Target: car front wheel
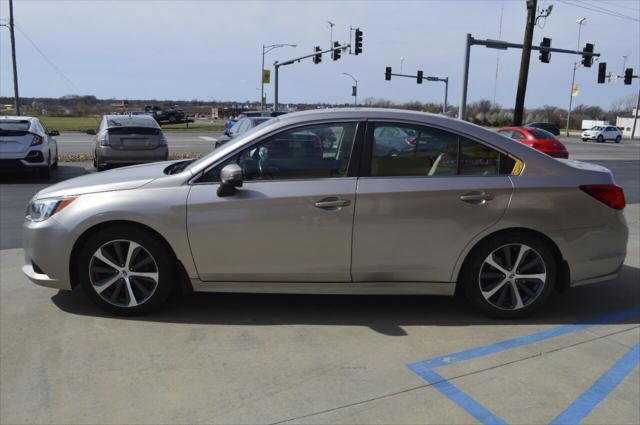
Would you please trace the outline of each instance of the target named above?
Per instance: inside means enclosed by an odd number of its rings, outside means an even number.
[[[135,315],[148,313],[161,307],[169,297],[174,284],[176,271],[174,258],[162,242],[151,234],[131,226],[105,228],[90,236],[83,247],[79,258],[77,275],[84,290],[97,305],[108,312],[123,315]]]
[[[556,260],[552,251],[542,239],[527,233],[502,234],[483,242],[473,250],[462,271],[462,282],[467,299],[487,316],[506,319],[525,317],[531,314],[541,306],[550,295],[556,280]]]

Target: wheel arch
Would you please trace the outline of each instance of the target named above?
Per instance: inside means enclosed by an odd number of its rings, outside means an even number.
[[[520,227],[511,227],[494,231],[482,237],[478,240],[474,242],[470,249],[464,255],[464,260],[459,263],[459,267],[455,270],[456,296],[460,295],[462,286],[460,283],[460,278],[465,268],[478,247],[484,242],[499,235],[523,233],[537,237],[545,241],[553,252],[558,261],[558,279],[555,288],[558,292],[563,292],[569,288],[570,284],[570,268],[559,247],[555,241],[543,233],[539,231],[528,228]]]
[[[69,275],[72,289],[79,285],[76,266],[81,249],[88,239],[97,232],[110,227],[134,227],[142,230],[152,235],[156,238],[163,244],[175,261],[178,274],[178,285],[182,293],[189,293],[193,291],[187,272],[184,266],[177,256],[173,248],[163,236],[156,230],[149,226],[139,222],[127,220],[110,220],[93,225],[84,231],[75,241],[71,253],[69,263]]]

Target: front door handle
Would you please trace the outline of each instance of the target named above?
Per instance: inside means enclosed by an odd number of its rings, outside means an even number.
[[[483,191],[473,191],[460,195],[459,200],[476,205],[483,204],[487,201],[493,200],[495,196],[491,193]]]
[[[334,197],[329,197],[316,202],[315,205],[318,208],[329,210],[337,210],[343,207],[350,205],[350,200],[341,199]]]

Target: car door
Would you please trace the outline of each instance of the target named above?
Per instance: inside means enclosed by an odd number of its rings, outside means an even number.
[[[356,175],[357,165],[352,159],[360,156],[352,153],[364,135],[364,130],[358,122],[331,122],[327,123],[302,126],[280,131],[242,149],[208,170],[194,182],[188,196],[187,215],[188,236],[194,260],[201,280],[223,282],[237,281],[250,282],[315,282],[322,281],[351,282],[350,271],[353,215],[355,208]],[[232,196],[218,197],[219,171],[228,163],[237,163],[243,170],[243,186]]]
[[[605,138],[614,140],[617,137],[618,133],[617,128],[613,127],[614,126],[611,126],[607,127],[607,133]]]
[[[352,276],[354,281],[385,282],[399,281],[412,282],[450,282],[455,264],[464,248],[479,233],[497,223],[505,211],[512,193],[512,185],[508,175],[514,163],[511,158],[484,144],[444,130],[420,125],[389,122],[375,122],[368,125],[364,156],[358,185],[353,237]],[[414,134],[414,151],[405,151],[396,155],[377,155],[375,131],[383,126],[396,126],[405,132]]]

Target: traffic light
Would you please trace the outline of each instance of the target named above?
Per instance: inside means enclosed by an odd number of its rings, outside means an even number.
[[[627,85],[631,85],[633,76],[633,68],[627,68],[625,71],[624,80],[624,84]]]
[[[423,80],[423,71],[419,70],[421,71],[417,71],[417,84],[422,84]]]
[[[362,53],[363,39],[363,33],[359,28],[355,28],[355,45],[354,54],[357,55],[361,53]]]
[[[391,67],[390,67],[386,67],[385,72],[385,80],[389,81],[390,79],[391,81],[392,69]]]
[[[313,57],[312,59],[314,64],[317,64],[321,63],[322,59],[322,54],[320,53],[316,53]],[[320,52],[321,50],[322,49],[318,46],[315,46],[315,52]]]
[[[340,44],[337,40],[334,44],[332,52],[332,58],[335,62],[336,61],[341,58],[341,52],[339,48]]]
[[[548,49],[551,45],[551,39],[549,38],[544,37],[540,45],[541,48],[539,58],[542,63],[548,63],[550,62],[551,54],[552,53],[545,49]]]
[[[582,64],[586,67],[591,67],[591,66],[593,62],[593,56],[589,55],[585,55],[583,54],[582,59]],[[591,43],[586,43],[585,47],[583,49],[583,53],[588,53],[593,53],[594,49],[594,45]]]
[[[598,66],[598,76],[597,83],[600,84],[604,83],[606,78],[606,64],[605,62],[601,62]]]

